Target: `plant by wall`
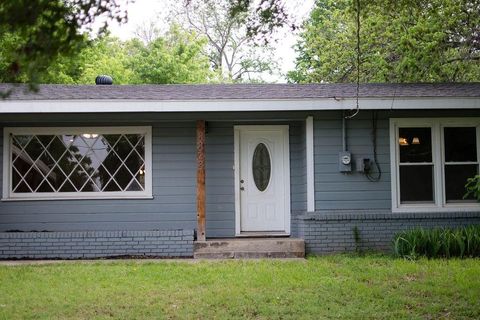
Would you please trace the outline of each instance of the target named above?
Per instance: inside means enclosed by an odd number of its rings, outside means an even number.
[[[466,194],[464,195],[464,199],[471,195],[473,195],[476,200],[480,201],[480,175],[476,175],[476,176],[467,180],[467,184],[465,186],[466,190]]]
[[[446,258],[457,257],[461,258],[472,257],[480,257],[480,225],[474,225],[470,226],[457,228],[442,228],[426,229],[420,228],[403,231],[395,235],[393,242],[395,256],[412,259],[416,259],[420,257],[435,258]]]

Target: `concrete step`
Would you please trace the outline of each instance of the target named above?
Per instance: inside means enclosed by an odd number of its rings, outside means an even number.
[[[194,258],[213,259],[226,259],[249,258],[305,258],[305,244],[303,239],[291,238],[229,238],[227,239],[212,239],[205,241],[198,241],[194,242]]]

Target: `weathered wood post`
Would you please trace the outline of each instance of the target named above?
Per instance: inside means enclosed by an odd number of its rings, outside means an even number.
[[[206,241],[205,226],[205,120],[197,120],[196,125],[196,132],[197,154],[197,241]]]

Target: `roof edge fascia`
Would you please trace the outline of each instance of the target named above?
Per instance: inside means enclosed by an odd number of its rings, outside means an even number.
[[[354,109],[356,105],[356,98],[313,98],[311,99],[222,99],[196,100],[161,100],[109,99],[67,100],[5,100],[0,102],[0,113],[79,113],[142,112],[235,112],[258,111],[311,111],[334,110],[345,110]],[[475,109],[480,108],[480,97],[382,97],[380,98],[359,98],[359,108],[365,110],[402,110],[425,109]]]

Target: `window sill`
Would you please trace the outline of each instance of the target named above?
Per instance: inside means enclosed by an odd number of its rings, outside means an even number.
[[[436,206],[403,206],[396,208],[392,208],[392,213],[430,213],[445,212],[480,212],[480,204],[469,204],[461,205],[457,204],[455,205],[446,205],[442,207]]]
[[[0,201],[3,202],[12,202],[35,201],[53,201],[86,200],[125,200],[146,199],[144,200],[151,199],[155,198],[152,196],[147,196],[143,195],[139,196],[134,196],[128,195],[130,196],[109,196],[87,197],[36,197],[38,198],[30,197],[24,197],[2,198]]]

